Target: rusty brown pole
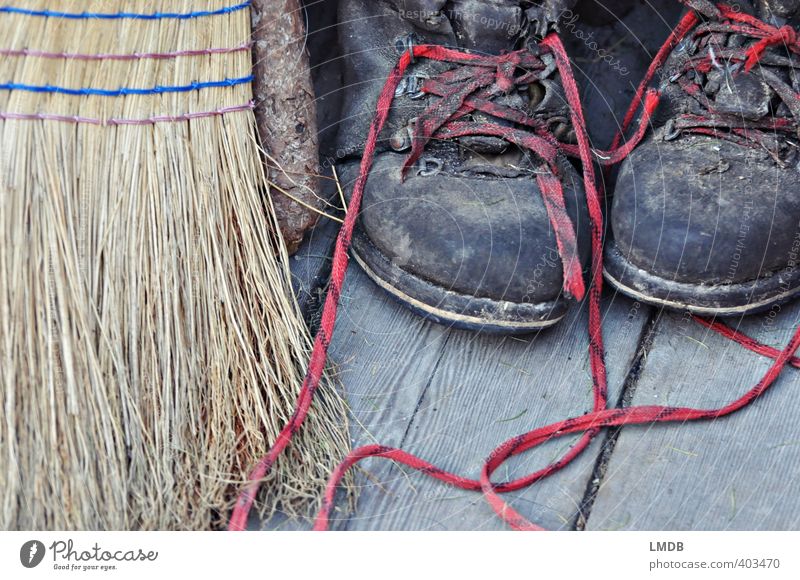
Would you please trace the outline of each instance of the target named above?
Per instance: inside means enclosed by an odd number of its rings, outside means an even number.
[[[254,75],[253,88],[256,105],[255,110],[259,134],[263,148],[277,163],[278,167],[266,159],[269,181],[292,196],[319,210],[323,202],[314,194],[318,191],[319,160],[315,97],[309,67],[309,58],[305,43],[304,11],[299,0],[253,0],[251,12],[252,16]],[[272,187],[271,195],[283,235],[290,253],[296,251],[306,231],[315,225],[319,215]]]

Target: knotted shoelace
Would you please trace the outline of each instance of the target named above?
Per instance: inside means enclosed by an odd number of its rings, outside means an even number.
[[[701,114],[682,113],[669,120],[665,128],[665,139],[673,139],[684,133],[701,134],[723,139],[748,147],[765,150],[779,165],[785,166],[785,160],[781,158],[779,142],[775,138],[777,134],[797,138],[800,118],[800,94],[768,68],[753,69],[765,57],[765,64],[781,67],[800,68],[800,60],[793,58],[800,53],[800,44],[796,30],[788,25],[778,28],[723,4],[687,12],[653,61],[634,98],[623,127],[630,123],[638,107],[646,88],[677,46],[681,44],[690,55],[677,71],[672,72],[668,82],[677,84],[683,92],[700,106]],[[725,75],[735,75],[741,72],[755,74],[774,91],[791,116],[763,118],[758,120],[748,119],[742,115],[717,110],[704,89],[702,82],[704,76],[715,70]],[[732,33],[746,40],[741,47],[728,47],[721,45]],[[773,54],[765,55],[765,51],[772,46],[784,46],[788,56]],[[701,15],[708,19],[702,22]]]
[[[431,58],[480,68],[486,76],[495,75],[490,85],[484,79],[473,84],[473,90],[444,90],[442,78],[428,84],[428,91],[446,100],[440,111],[427,111],[406,168],[422,150],[418,143],[434,137],[454,137],[462,135],[496,135],[534,152],[549,168],[547,179],[559,181],[551,160],[557,150],[580,157],[590,220],[591,258],[588,334],[594,410],[584,415],[570,418],[519,435],[498,446],[488,457],[477,480],[459,476],[400,449],[378,445],[368,445],[352,450],[331,474],[313,529],[327,530],[337,489],[347,471],[364,458],[375,457],[390,459],[453,486],[482,493],[497,515],[515,530],[541,530],[502,499],[501,493],[522,489],[554,473],[576,459],[603,427],[712,419],[735,412],[754,401],[773,384],[787,363],[800,368],[800,360],[792,355],[800,345],[800,326],[784,350],[770,348],[720,323],[694,317],[700,323],[756,353],[775,360],[760,381],[740,398],[717,410],[663,406],[607,408],[607,380],[600,309],[602,286],[602,248],[603,218],[592,160],[608,165],[624,158],[643,135],[660,96],[654,90],[646,91],[647,83],[642,83],[610,152],[599,153],[590,147],[578,90],[566,52],[558,36],[553,32],[539,43],[539,55],[547,53],[554,57],[564,88],[578,145],[563,144],[544,135],[537,122],[518,119],[487,100],[488,93],[505,90],[516,81],[511,69],[530,65],[530,72],[537,72],[539,66],[525,55],[478,56],[437,46],[413,46],[401,56],[379,96],[376,114],[371,124],[349,208],[335,244],[330,282],[307,372],[292,415],[267,454],[256,465],[234,508],[229,524],[230,531],[244,530],[261,482],[303,423],[323,374],[348,262],[348,250],[380,134],[389,113],[396,88],[413,58]],[[574,433],[583,434],[561,458],[535,472],[509,482],[493,482],[490,477],[506,460],[550,440]],[[485,123],[467,123],[462,118],[474,109],[530,127],[531,132]],[[559,184],[539,181],[542,194],[557,210],[548,214],[555,229],[560,226]],[[568,248],[562,237],[565,290],[580,296]],[[636,134],[624,145],[620,145],[623,134],[644,102],[644,108]],[[665,57],[684,34],[679,27],[672,33],[656,59]],[[691,7],[706,15],[716,8],[705,0],[689,0]],[[650,79],[659,65],[653,65],[648,72]],[[686,18],[680,25],[689,26]],[[459,73],[451,72],[451,80]]]

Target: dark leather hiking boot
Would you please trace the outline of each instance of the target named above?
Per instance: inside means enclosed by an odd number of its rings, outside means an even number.
[[[691,11],[681,22],[687,32],[665,61],[659,90],[662,94],[652,134],[637,146],[620,167],[611,214],[613,241],[605,245],[605,277],[618,291],[647,303],[709,315],[737,315],[760,311],[800,293],[800,195],[798,122],[800,118],[799,77],[800,55],[795,28],[800,12],[800,0],[761,0],[753,5],[739,1],[740,11],[696,1],[703,15]]]
[[[467,0],[341,0],[339,11],[339,32],[345,66],[345,96],[338,136],[339,155],[351,158],[336,167],[345,190],[350,192],[359,170],[358,162],[383,84],[401,55],[413,46],[436,45],[453,49],[442,56],[416,57],[397,88],[368,179],[352,244],[352,254],[370,278],[402,303],[434,321],[472,329],[497,332],[525,332],[552,325],[564,316],[570,299],[583,297],[582,269],[588,258],[590,244],[582,178],[559,150],[558,139],[567,144],[574,140],[567,103],[553,56],[538,47],[533,37],[545,33],[564,6],[555,1],[542,8],[531,2],[504,0],[483,1]]]

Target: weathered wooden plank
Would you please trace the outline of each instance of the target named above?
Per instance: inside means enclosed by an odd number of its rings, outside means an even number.
[[[351,429],[354,446],[377,442],[402,446],[450,469],[475,475],[488,452],[502,440],[526,429],[587,411],[590,405],[585,305],[554,329],[526,337],[500,338],[453,330],[424,321],[395,303],[374,285],[354,263],[349,270],[330,354],[351,409]],[[478,494],[459,491],[415,475],[406,475],[384,460],[372,460],[364,464],[370,473],[358,473],[359,498],[356,514],[339,513],[346,521],[333,521],[333,528],[362,529],[432,529],[443,526],[450,529],[472,529],[503,528]],[[521,505],[534,501],[532,515],[553,528],[573,523],[600,447],[599,438],[573,466],[527,491],[516,494]],[[624,349],[613,348],[608,360],[612,401],[616,399],[650,310],[614,296],[605,304],[606,338],[611,345],[625,345]],[[512,462],[516,476],[538,468],[564,450],[566,439],[531,453],[523,462]],[[293,264],[325,260],[322,237],[302,248]],[[335,224],[327,227],[329,245],[337,229]],[[445,516],[454,509],[459,517]],[[317,272],[306,264],[305,272]]]
[[[370,281],[356,265],[351,265],[342,295],[339,317],[330,350],[330,358],[336,366],[336,373],[343,385],[350,411],[351,433],[354,447],[377,442],[389,445],[401,445],[409,423],[419,404],[420,397],[433,373],[448,335],[447,329],[424,321],[396,303]],[[367,465],[369,472],[358,470],[356,480],[359,489],[358,508],[370,503],[371,499],[362,486],[368,486],[370,482],[384,482],[390,465]],[[345,523],[337,515],[332,522],[332,528],[341,528]],[[337,512],[347,518],[347,509]]]
[[[588,529],[747,529],[797,529],[800,525],[800,498],[795,491],[800,474],[800,429],[798,425],[800,376],[795,368],[787,368],[777,384],[754,404],[729,417],[710,422],[623,428],[588,521]],[[720,407],[744,393],[761,377],[772,361],[750,352],[678,314],[667,314],[661,319],[631,404],[658,404]],[[784,347],[800,317],[800,303],[744,319],[740,328],[755,338],[777,347]]]
[[[412,390],[419,403],[407,433],[398,441],[399,430],[394,430],[392,442],[447,469],[476,478],[487,454],[504,440],[526,430],[590,410],[591,404],[586,308],[584,304],[554,329],[523,337],[505,338],[452,330],[446,332],[446,341],[429,383],[410,376],[412,385],[403,380],[405,369],[399,365],[393,373],[405,389]],[[504,529],[504,525],[477,493],[459,490],[399,467],[381,468],[380,485],[368,483],[360,490],[359,510],[346,525],[347,529],[458,529]],[[578,460],[558,474],[526,490],[513,494],[514,502],[522,512],[550,528],[571,528],[592,472],[600,444],[599,438]],[[647,308],[631,308],[627,301],[613,300],[606,304],[606,337],[614,347],[608,355],[612,401],[617,397],[647,317]],[[565,451],[571,441],[562,439],[532,452],[502,469],[499,478],[519,477],[547,464]],[[381,415],[401,423],[407,412],[382,407]],[[402,342],[419,344],[418,351],[424,350],[425,336],[418,340],[414,335],[398,329],[406,335]],[[353,376],[346,383],[348,392],[363,380]],[[384,460],[376,459],[366,464],[371,468]],[[397,358],[397,365],[409,364]]]
[[[499,338],[452,330],[424,321],[395,303],[352,264],[345,285],[338,322],[330,353],[351,409],[351,429],[354,446],[377,442],[403,446],[456,470],[477,474],[481,462],[494,445],[524,429],[586,411],[591,404],[586,347],[586,307],[579,309],[555,329],[526,337]],[[374,460],[364,464],[368,472],[357,473],[359,496],[356,513],[338,512],[344,520],[331,522],[335,529],[432,529],[444,519],[449,529],[503,528],[477,494],[459,491],[415,475],[406,476],[386,461]],[[521,502],[541,502],[547,512],[542,522],[552,526],[564,526],[563,517],[571,522],[580,503],[599,448],[599,439],[575,465],[540,485],[518,495]],[[608,342],[628,346],[609,356],[610,382],[617,387],[621,384],[649,312],[624,300],[609,300],[605,317]],[[554,458],[567,444],[565,440],[533,453],[523,462],[514,464],[514,473],[522,474]],[[310,240],[292,264],[325,260],[322,238]],[[298,524],[277,518],[268,524],[269,529],[296,529]],[[446,519],[438,512],[455,509],[460,516]],[[461,441],[466,443],[458,454],[451,452]],[[329,225],[328,245],[337,228]],[[578,375],[580,386],[568,382]],[[305,272],[317,272],[306,265]],[[619,395],[615,387],[611,399]]]

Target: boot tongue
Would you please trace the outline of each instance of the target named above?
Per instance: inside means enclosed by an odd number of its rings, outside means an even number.
[[[450,19],[459,47],[487,54],[499,54],[504,51],[511,51],[515,49],[523,25],[523,12],[516,0],[452,0],[446,12]]]
[[[517,0],[451,0],[446,11],[459,47],[479,53],[495,55],[515,50],[522,30],[524,14]],[[498,137],[486,136],[469,136],[458,139],[466,160],[464,167],[471,166],[473,161],[482,168],[487,162],[484,156],[500,155],[508,149],[508,143]],[[477,122],[498,122],[485,113],[475,112],[472,118]],[[510,124],[505,121],[500,124]]]

